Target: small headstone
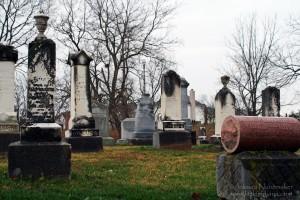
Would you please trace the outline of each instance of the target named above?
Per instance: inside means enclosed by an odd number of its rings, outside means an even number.
[[[154,103],[149,94],[143,94],[141,98],[139,100],[138,106],[136,111],[135,122],[135,128],[131,142],[132,144],[137,145],[152,145],[153,134],[155,131],[155,124],[153,108],[154,107]]]
[[[135,118],[128,118],[124,119],[121,123],[121,139],[132,139],[134,138],[135,124]]]
[[[278,88],[274,87],[268,87],[262,91],[262,116],[275,116],[280,117],[280,91]]]
[[[223,83],[223,88],[218,92],[215,98],[215,133],[214,137],[219,138],[221,137],[221,129],[223,122],[226,117],[231,115],[235,115],[235,97],[234,95],[227,86],[228,82],[229,84],[230,77],[226,76],[222,76],[221,79],[222,85]]]
[[[45,35],[43,34],[47,27],[48,16],[41,13],[34,17],[36,21],[36,25],[39,31],[39,33],[35,40],[29,44],[28,61],[28,102],[27,125],[21,137],[21,142],[10,143],[8,154],[8,169],[10,177],[20,176],[23,177],[58,176],[69,177],[71,169],[71,145],[61,141],[61,128],[58,124],[54,123],[54,113],[53,100],[55,80],[55,73],[56,69],[55,65],[56,57],[55,43],[51,39],[47,39]]]
[[[71,67],[71,107],[70,112],[71,114],[69,123],[70,131],[70,136],[67,140],[72,146],[72,151],[86,152],[93,151],[98,151],[103,149],[102,141],[102,137],[99,136],[99,129],[95,129],[95,120],[92,114],[92,107],[90,85],[89,65],[92,60],[87,54],[84,50],[79,50],[81,51],[69,55],[68,62]]]
[[[14,112],[15,92],[15,64],[18,58],[18,53],[13,46],[9,46],[0,44],[0,106],[1,104],[0,111],[0,152],[7,152],[9,143],[19,140],[19,127],[17,122],[16,113]]]

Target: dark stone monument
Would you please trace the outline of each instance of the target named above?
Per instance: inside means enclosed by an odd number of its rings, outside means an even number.
[[[35,40],[29,44],[28,61],[28,102],[27,125],[23,128],[21,136],[21,141],[9,144],[8,159],[8,169],[10,177],[29,177],[52,176],[56,176],[69,177],[71,169],[71,145],[61,141],[61,128],[58,124],[54,123],[54,111],[53,102],[55,79],[55,63],[56,57],[55,44],[51,39],[47,39],[43,34],[47,27],[48,16],[41,13],[34,17],[36,21],[36,25],[39,33]]]
[[[162,78],[161,89],[161,113],[162,117],[161,126],[161,130],[158,130],[153,136],[153,147],[156,148],[181,149],[191,149],[192,145],[191,137],[191,133],[185,130],[185,121],[182,120],[182,114],[181,110],[182,106],[181,83],[182,82],[180,76],[175,72],[170,70],[164,74]]]
[[[136,111],[135,122],[135,127],[132,140],[131,138],[129,143],[136,145],[152,145],[153,135],[155,131],[155,124],[153,108],[154,104],[152,99],[151,99],[149,94],[144,93],[140,99],[139,100],[138,106]]]
[[[262,116],[275,116],[280,117],[280,91],[278,88],[274,87],[268,87],[262,91]]]
[[[17,121],[16,113],[14,112],[15,92],[15,64],[18,58],[18,53],[13,46],[3,45],[0,42],[0,106],[0,152],[7,152],[8,148],[8,145],[12,142],[18,141],[20,138],[19,127]]]
[[[216,169],[217,187],[217,194],[221,199],[234,200],[272,199],[281,200],[285,200],[289,199],[294,200],[300,199],[300,156],[294,153],[300,146],[300,122],[294,118],[260,117],[230,116],[224,120],[221,133],[222,144],[227,153],[224,153],[218,156]]]
[[[95,128],[95,120],[92,114],[91,93],[90,88],[90,84],[89,65],[92,60],[83,49],[82,51],[69,55],[68,62],[71,67],[71,105],[70,130],[70,137],[66,138],[66,141],[72,145],[72,151],[77,152],[91,152],[98,151],[103,149],[102,141],[102,137],[100,137],[99,130]]]

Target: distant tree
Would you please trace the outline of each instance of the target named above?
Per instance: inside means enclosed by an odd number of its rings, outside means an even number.
[[[241,20],[237,25],[236,30],[230,42],[231,55],[230,57],[232,65],[226,72],[231,78],[230,86],[238,93],[236,96],[241,106],[240,110],[245,110],[247,115],[257,115],[261,113],[261,92],[266,86],[270,85],[281,88],[291,83],[291,79],[285,71],[277,67],[275,63],[281,62],[278,57],[278,53],[282,50],[278,39],[279,36],[276,27],[276,23],[273,21],[266,21],[261,24],[263,25],[257,23],[256,16],[251,16],[250,18]]]
[[[92,81],[92,92],[95,99],[100,102],[108,102],[109,115],[109,120],[112,127],[121,130],[121,120],[129,116],[130,110],[135,102],[135,96],[139,85],[134,83],[141,74],[142,65],[140,61],[144,58],[148,61],[157,64],[147,64],[147,72],[150,77],[152,76],[150,87],[153,94],[157,93],[159,87],[157,85],[162,72],[166,67],[166,63],[165,51],[176,42],[168,38],[168,21],[174,10],[174,6],[167,0],[144,1],[134,0],[80,0],[76,1],[68,0],[63,1],[64,14],[55,21],[53,26],[56,31],[60,33],[59,39],[65,46],[75,50],[83,48],[89,52],[94,60],[91,64],[90,69],[90,73]]]

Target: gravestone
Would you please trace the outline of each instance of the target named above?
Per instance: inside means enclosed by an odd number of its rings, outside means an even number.
[[[4,45],[0,44],[0,106],[0,152],[6,152],[8,149],[8,145],[12,142],[18,141],[20,136],[19,131],[16,114],[14,111],[15,93],[15,64],[18,58],[18,53],[13,46]]]
[[[195,114],[196,108],[196,103],[195,96],[195,92],[192,88],[190,91],[190,93],[189,100],[191,105],[190,106],[190,117],[192,121],[195,121],[196,119],[196,112]]]
[[[149,94],[144,93],[140,99],[139,100],[138,106],[136,111],[135,120],[135,126],[134,130],[133,137],[129,142],[135,145],[152,145],[153,135],[155,131],[155,122],[153,109],[154,105],[154,103]]]
[[[181,118],[184,122],[185,120],[185,129],[188,131],[192,131],[192,121],[188,116],[188,110],[189,98],[187,93],[187,89],[189,85],[189,83],[185,80],[187,79],[181,78]]]
[[[95,129],[95,120],[92,114],[91,93],[90,88],[90,84],[89,65],[92,60],[87,54],[84,50],[80,50],[80,51],[69,55],[68,63],[71,67],[71,103],[69,127],[70,127],[70,137],[66,138],[66,141],[72,145],[72,151],[83,152],[87,152],[98,151],[103,149],[102,141],[102,137],[99,136],[99,129]]]
[[[170,70],[164,74],[162,78],[161,89],[161,111],[162,119],[161,124],[162,130],[157,131],[153,135],[153,147],[156,148],[182,149],[191,149],[192,144],[191,143],[191,133],[185,130],[185,122],[181,118],[182,115],[181,110],[182,105],[181,100],[182,102],[181,95],[181,79],[179,75],[175,72]]]
[[[230,77],[226,76],[222,76],[221,79],[222,85],[223,83],[223,88],[218,92],[215,98],[215,133],[216,134],[211,137],[220,138],[221,136],[221,129],[223,122],[226,117],[231,115],[235,115],[235,97],[234,95],[227,86],[228,82],[229,84]]]
[[[275,116],[280,117],[280,91],[278,88],[274,87],[268,87],[262,91],[262,116]]]
[[[110,146],[115,144],[115,139],[111,137],[110,136],[108,130],[108,109],[107,105],[101,103],[95,102],[93,102],[92,105],[92,114],[95,120],[95,128],[98,129],[99,129],[99,133],[102,138],[103,147],[104,146]]]
[[[125,140],[132,139],[133,139],[134,135],[135,127],[135,118],[128,118],[124,119],[121,123],[121,139]]]
[[[56,61],[56,56],[55,43],[43,34],[47,27],[48,16],[41,13],[34,17],[36,21],[36,25],[39,33],[35,40],[29,44],[28,59],[28,98],[27,103],[28,109],[26,127],[22,132],[21,137],[21,141],[10,144],[8,154],[8,169],[10,177],[29,177],[52,176],[62,176],[69,177],[71,169],[71,145],[61,141],[61,128],[58,124],[54,123],[54,109],[53,102],[55,81]]]
[[[300,156],[294,153],[300,146],[300,124],[298,120],[293,118],[264,117],[248,116],[229,116],[224,121],[221,134],[222,138],[222,144],[226,152],[218,156],[216,166],[217,192],[218,196],[222,199],[231,200],[237,200],[270,199],[283,200],[290,199],[295,200],[300,199]]]

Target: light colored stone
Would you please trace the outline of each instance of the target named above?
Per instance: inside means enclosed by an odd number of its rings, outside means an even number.
[[[124,119],[121,123],[121,139],[133,139],[134,135],[135,127],[135,118],[128,118]]]

